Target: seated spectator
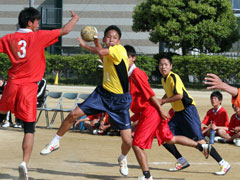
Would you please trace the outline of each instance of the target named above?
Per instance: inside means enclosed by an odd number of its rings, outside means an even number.
[[[231,118],[228,128],[229,130],[221,136],[223,138],[216,138],[216,141],[223,143],[227,142],[228,143],[232,143],[238,138],[240,138],[240,108],[236,106],[233,103],[232,106],[235,112],[231,117]]]
[[[91,133],[94,134],[99,134],[104,135],[102,134],[107,134],[110,128],[110,124],[108,120],[108,114],[106,113],[101,113],[94,115],[90,115],[84,118],[80,119],[77,120],[75,124],[76,127],[80,122],[83,122],[84,127]]]
[[[227,112],[222,106],[221,104],[223,99],[222,94],[218,91],[213,91],[210,97],[211,103],[213,107],[209,110],[208,111],[201,125],[203,135],[207,136],[208,138],[210,135],[210,131],[213,129],[215,131],[215,135],[218,136],[222,137],[227,131],[228,130],[229,120]]]

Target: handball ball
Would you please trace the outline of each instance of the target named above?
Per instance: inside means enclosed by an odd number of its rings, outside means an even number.
[[[93,41],[94,40],[94,36],[98,35],[97,34],[97,29],[93,26],[85,26],[81,31],[81,36],[84,41],[89,42]]]

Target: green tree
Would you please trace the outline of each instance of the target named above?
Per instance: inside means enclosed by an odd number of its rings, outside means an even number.
[[[135,7],[133,14],[133,24],[132,28],[134,32],[145,31],[150,32],[150,40],[155,43],[164,41],[169,48],[177,49],[182,48],[183,55],[196,48],[200,50],[200,52],[222,52],[228,50],[231,46],[233,42],[237,41],[239,37],[236,33],[237,27],[236,18],[233,13],[230,0],[146,0]]]

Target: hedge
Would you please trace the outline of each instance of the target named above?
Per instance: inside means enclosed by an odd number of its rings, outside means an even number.
[[[55,76],[56,72],[59,71],[59,84],[75,84],[96,85],[101,83],[102,79],[102,69],[98,66],[102,64],[96,60],[100,59],[97,55],[89,54],[82,54],[74,56],[70,56],[52,55],[46,53],[46,66],[45,77],[48,81],[48,83],[53,83]],[[214,73],[218,75],[224,80],[233,84],[238,83],[240,78],[240,59],[229,58],[222,56],[212,56],[204,55],[194,56],[186,55],[188,56],[183,56],[173,55],[173,71],[179,75],[185,83],[189,83],[189,76],[192,76],[200,85],[204,79],[205,75],[209,72]],[[158,71],[158,55],[153,57],[141,55],[139,55],[135,62],[138,67],[146,72],[149,77],[151,81],[156,81],[154,82],[160,83],[160,74]],[[7,77],[7,71],[10,67],[10,62],[5,54],[0,54],[0,70],[3,74],[6,79]]]

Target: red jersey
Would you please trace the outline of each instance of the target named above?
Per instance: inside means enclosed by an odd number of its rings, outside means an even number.
[[[233,114],[232,116],[228,127],[229,131],[228,133],[232,136],[236,133],[232,132],[230,131],[233,130],[235,127],[240,126],[240,118],[237,114],[237,113]]]
[[[0,52],[7,54],[11,62],[11,67],[8,71],[9,78],[7,82],[17,84],[25,84],[33,82],[37,82],[41,80],[44,74],[46,65],[45,58],[45,47],[49,46],[58,41],[58,38],[60,34],[59,29],[53,30],[40,30],[33,32],[29,29],[18,29],[20,30],[12,34],[8,34],[0,38]]]
[[[148,77],[145,72],[136,67],[132,72],[130,76],[129,75],[130,93],[132,100],[131,106],[130,108],[133,113],[136,113],[143,112],[147,106],[148,107],[150,104],[150,103],[149,99],[153,96],[155,95],[148,82]]]
[[[213,125],[214,124],[217,126],[223,126],[228,127],[229,123],[229,118],[226,110],[225,110],[221,105],[217,111],[216,112],[213,108],[208,111],[203,121],[202,122],[203,124],[208,125],[213,121]]]

